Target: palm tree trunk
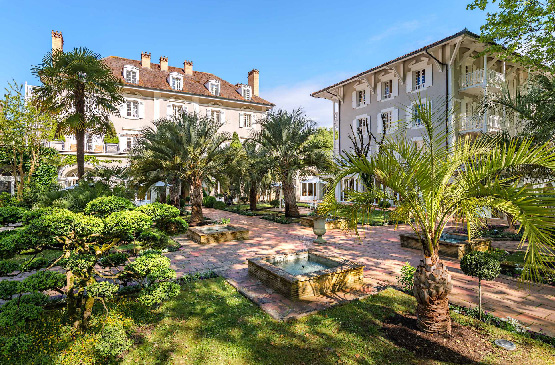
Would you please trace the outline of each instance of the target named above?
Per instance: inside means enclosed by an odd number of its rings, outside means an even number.
[[[284,179],[282,182],[284,196],[285,208],[285,217],[294,217],[296,218],[301,217],[296,203],[295,188],[294,184],[290,181],[288,179]]]
[[[445,265],[435,255],[433,262],[431,257],[426,257],[426,262],[423,262],[418,266],[414,276],[414,295],[417,301],[417,325],[423,332],[444,333],[451,333],[451,321],[449,313],[449,309],[448,296],[452,289],[451,277]]]
[[[171,185],[169,189],[170,191],[170,201],[171,205],[176,206],[174,207],[180,208],[180,194],[181,188],[180,183],[180,179],[176,178],[175,178],[171,181]]]
[[[191,198],[191,203],[192,207],[191,210],[192,214],[190,224],[197,224],[203,221],[202,202],[202,181],[199,179],[195,179],[193,182],[193,192]]]
[[[249,191],[249,199],[250,209],[251,211],[255,211],[257,207],[257,186],[256,182],[252,182]]]
[[[75,132],[76,137],[77,149],[76,155],[77,165],[77,174],[79,181],[83,178],[85,170],[84,169],[85,159],[84,161],[85,151],[85,131],[80,129]]]

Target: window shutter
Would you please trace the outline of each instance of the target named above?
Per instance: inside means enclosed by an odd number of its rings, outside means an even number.
[[[127,104],[125,100],[120,107],[120,113],[121,117],[126,118],[127,118]]]
[[[382,83],[380,82],[379,81],[376,87],[377,101],[381,101],[382,91]]]
[[[393,131],[395,131],[398,129],[399,125],[399,109],[395,108],[392,113],[392,121],[394,126]]]
[[[358,126],[358,119],[355,118],[352,122],[352,130],[355,135],[356,135]]]
[[[206,111],[206,117],[210,118],[211,116],[211,109],[207,108]]]
[[[413,125],[413,120],[414,116],[413,114],[415,102],[413,102],[410,104],[410,108],[406,110],[407,127],[410,128],[411,128],[415,125]]]
[[[172,104],[168,103],[167,106],[167,117],[171,117],[173,114],[173,108]]]
[[[356,91],[353,91],[352,94],[352,107],[353,109],[356,108],[357,105],[356,100]]]
[[[225,116],[225,112],[226,111],[222,110],[221,109],[220,114],[221,123],[224,124],[226,123]]]
[[[239,113],[239,127],[242,128],[244,127],[244,113]]]
[[[411,71],[407,72],[407,73],[405,81],[406,85],[406,92],[408,93],[412,92],[412,86],[413,76],[413,72]]]
[[[394,78],[392,81],[392,96],[393,98],[397,96],[398,96],[399,90],[398,91],[399,82],[398,78]]]
[[[383,121],[381,115],[381,113],[378,113],[377,116],[376,122],[377,128],[377,132],[378,134],[382,134],[383,132]]]
[[[139,101],[139,118],[142,119],[145,117],[145,106],[143,101]]]
[[[433,80],[432,82],[433,70],[433,65],[426,65],[425,70],[425,87],[428,88],[426,87],[432,86]]]
[[[371,100],[370,88],[368,87],[366,88],[365,89],[365,104],[368,105],[370,104]]]

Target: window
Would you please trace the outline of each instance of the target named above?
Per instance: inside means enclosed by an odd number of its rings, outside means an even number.
[[[382,95],[382,99],[388,99],[392,97],[392,88],[393,84],[392,80],[387,80],[389,81],[382,82],[382,91],[383,91]]]
[[[173,90],[182,90],[183,88],[183,76],[180,74],[176,72],[171,72],[168,77],[168,81],[170,85]]]
[[[214,121],[219,123],[221,120],[221,112],[218,110],[213,110],[210,112],[210,116]]]
[[[240,127],[244,127],[248,128],[252,127],[252,114],[249,114],[245,113],[240,115],[241,120]]]
[[[187,108],[185,106],[177,104],[173,104],[172,107],[172,112],[174,116],[178,116],[182,114],[187,112]]]
[[[419,116],[419,107],[422,106],[424,110],[425,107],[416,103],[412,107],[412,114],[413,114],[411,119],[412,127],[415,128],[422,127],[423,125],[422,119]]]
[[[241,93],[244,99],[249,100],[252,98],[252,91],[250,86],[242,85],[241,89]]]
[[[357,91],[357,107],[359,107],[365,105],[366,101],[366,95],[365,90],[361,90]]]
[[[85,150],[91,152],[89,151],[93,151],[93,137],[89,135],[88,135],[86,139],[86,146]]]
[[[139,80],[139,70],[137,67],[130,65],[126,65],[123,70],[123,74],[124,78],[127,83],[138,84]]]
[[[426,75],[425,73],[425,69],[421,69],[423,70],[418,70],[414,72],[413,71],[414,77],[414,90],[419,90],[425,87],[425,79]]]
[[[388,112],[384,112],[381,114],[382,120],[383,125],[386,132],[391,131],[394,129],[392,111],[386,111]]]
[[[126,142],[126,149],[129,150],[133,147],[133,138],[131,137],[127,137]]]
[[[207,84],[206,85],[210,93],[216,96],[219,96],[220,94],[220,82],[217,80],[209,80]]]
[[[367,127],[369,127],[368,120],[369,119],[365,117],[363,118],[358,118],[356,121],[356,126],[357,130],[359,130],[363,132],[366,131]]]
[[[126,104],[126,116],[129,117],[135,118],[139,118],[139,102],[137,101],[127,101]]]

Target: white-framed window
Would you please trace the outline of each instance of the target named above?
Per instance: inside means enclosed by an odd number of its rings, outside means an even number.
[[[220,81],[218,80],[209,80],[205,85],[208,89],[211,94],[217,96],[221,95],[220,94]]]
[[[350,191],[359,191],[359,183],[358,178],[354,177],[348,177],[341,180],[341,201],[344,201],[349,197],[347,196]]]
[[[171,72],[168,77],[168,81],[170,85],[173,90],[182,90],[183,88],[183,76],[180,74],[176,72]]]
[[[252,126],[252,114],[248,113],[243,113],[242,116],[243,121],[242,122],[242,126],[240,127],[251,128]]]
[[[357,107],[359,107],[366,104],[366,92],[363,88],[363,90],[357,90]]]
[[[139,71],[138,67],[130,65],[125,65],[123,69],[123,76],[125,80],[127,83],[138,84],[139,80]]]
[[[427,88],[432,85],[432,73],[433,69],[432,65],[428,65],[428,60],[426,59],[415,63],[411,63],[408,67],[410,71],[407,73],[406,82],[406,89],[407,93],[415,92],[419,92]]]
[[[247,100],[250,100],[252,97],[252,91],[251,86],[247,85],[243,85],[241,84],[239,88],[237,90],[241,96]]]
[[[419,90],[424,88],[426,83],[426,70],[424,69],[420,69],[413,72],[414,78],[414,90]]]
[[[127,101],[126,102],[126,116],[132,118],[139,118],[139,101],[135,100],[129,100]]]
[[[219,123],[221,120],[221,111],[212,109],[210,113],[210,116],[214,121]]]
[[[369,118],[367,117],[360,117],[356,119],[356,130],[360,130],[363,132],[365,132],[369,122]]]
[[[382,100],[391,99],[393,96],[393,80],[389,80],[382,82]]]
[[[378,134],[383,134],[385,129],[385,134],[389,134],[395,132],[398,127],[398,109],[394,107],[382,110],[377,116],[377,130]]]
[[[424,127],[423,121],[420,116],[422,113],[426,113],[428,112],[427,108],[431,108],[431,100],[429,103],[425,98],[412,102],[410,110],[410,114],[407,118],[411,128],[420,128]],[[419,109],[423,109],[419,112]]]
[[[386,111],[381,114],[383,124],[386,131],[389,131],[393,129],[393,115],[392,111]]]

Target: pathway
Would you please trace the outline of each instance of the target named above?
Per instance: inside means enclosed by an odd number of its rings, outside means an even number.
[[[316,247],[311,242],[314,237],[311,229],[295,224],[284,225],[271,222],[255,217],[242,216],[237,214],[219,210],[205,209],[205,214],[212,219],[231,218],[231,224],[248,228],[252,239],[221,244],[199,245],[182,236],[175,239],[183,246],[179,251],[168,254],[172,261],[173,268],[181,275],[201,271],[212,270],[223,276],[241,291],[259,304],[273,316],[286,319],[302,312],[308,313],[352,297],[333,298],[310,304],[288,301],[282,296],[262,287],[256,280],[247,275],[247,258],[309,248],[313,248],[365,264],[365,282],[372,287],[366,287],[366,295],[380,285],[396,285],[400,269],[406,261],[414,266],[418,265],[421,255],[419,251],[400,247],[398,234],[411,230],[406,226],[400,226],[396,231],[393,226],[370,227],[360,232],[360,239],[354,235],[338,230],[329,231],[324,237],[329,243]],[[499,317],[512,317],[527,325],[533,330],[555,335],[555,287],[536,284],[523,287],[516,280],[503,276],[492,282],[483,283],[483,303],[485,310]],[[452,273],[453,283],[453,291],[450,297],[450,302],[468,307],[477,305],[477,280],[463,274],[456,259],[444,259]]]

